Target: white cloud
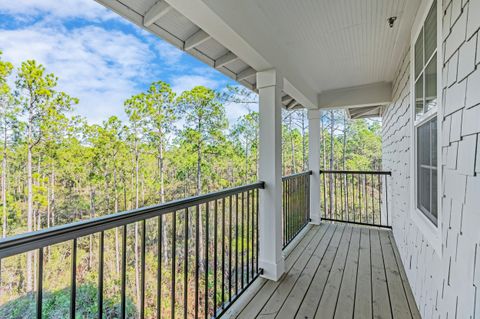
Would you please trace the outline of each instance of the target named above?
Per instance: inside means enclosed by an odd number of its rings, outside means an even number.
[[[180,61],[183,56],[183,51],[182,51],[169,43],[165,41],[155,41],[156,43],[154,45],[158,53],[163,59],[163,60],[167,65],[172,66],[180,62]]]
[[[69,94],[80,99],[80,104],[77,108],[77,113],[86,116],[90,121],[100,122],[110,115],[115,115],[123,117],[123,101],[138,90],[137,85],[150,74],[147,69],[148,63],[154,56],[147,45],[134,36],[117,31],[108,31],[100,27],[90,26],[70,30],[34,26],[26,29],[8,30],[0,30],[0,48],[4,53],[4,59],[13,62],[17,67],[23,60],[34,59],[46,66],[48,72],[52,72],[59,77],[59,87]]]
[[[29,0],[5,0],[0,2],[0,12],[12,15],[18,19],[24,19],[25,17],[41,15],[51,15],[61,19],[70,18],[82,18],[94,20],[104,20],[117,18],[119,16],[94,1],[76,0],[43,0],[39,1]]]
[[[175,77],[172,81],[172,88],[174,92],[179,93],[184,91],[189,90],[197,86],[204,86],[212,89],[216,89],[222,83],[217,80],[207,76],[197,75],[182,75]]]

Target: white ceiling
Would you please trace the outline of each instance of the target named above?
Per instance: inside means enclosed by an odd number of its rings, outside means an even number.
[[[272,59],[270,50],[260,51],[268,61],[280,60],[292,64],[310,87],[318,92],[385,81],[390,82],[397,64],[396,54],[401,54],[410,38],[410,30],[419,1],[415,0],[289,0],[203,0],[206,4],[226,18],[230,25],[256,47],[262,50],[260,43],[275,42],[275,51],[276,59]],[[398,16],[393,28],[389,27],[387,19],[393,16]]]

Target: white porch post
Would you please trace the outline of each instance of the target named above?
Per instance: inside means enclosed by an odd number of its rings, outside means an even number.
[[[276,281],[281,277],[285,269],[282,251],[282,186],[281,119],[281,94],[283,81],[280,75],[274,69],[257,72],[257,86],[259,94],[259,179],[265,182],[265,189],[260,191],[259,234],[259,267],[263,269],[263,277]]]
[[[321,220],[320,185],[320,149],[321,145],[320,136],[320,110],[308,110],[309,138],[309,168],[312,172],[310,180],[310,216],[312,224],[319,224]]]

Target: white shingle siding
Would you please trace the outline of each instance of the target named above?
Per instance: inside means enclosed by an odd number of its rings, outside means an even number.
[[[480,133],[480,104],[476,106],[468,109],[465,109],[463,113],[462,134],[463,136],[473,134]]]
[[[445,68],[447,74],[446,75],[446,79],[444,79],[444,85],[445,87],[449,87],[453,85],[457,80],[458,62],[458,52],[456,52],[448,62],[447,64],[448,68]]]
[[[476,153],[477,139],[477,135],[470,135],[463,137],[463,140],[459,143],[458,152],[457,173],[468,175],[474,175],[475,171]]]
[[[438,226],[442,229],[442,256],[437,255],[411,216],[410,209],[414,206],[410,197],[411,134],[410,67],[410,52],[406,52],[403,60],[399,62],[398,69],[394,83],[394,101],[386,110],[383,120],[383,159],[384,169],[392,171],[392,178],[388,185],[389,202],[394,234],[419,308],[423,318],[480,318],[480,115],[480,43],[479,39],[480,17],[480,0],[443,0],[443,10],[445,14],[443,18],[444,60],[443,77],[443,119],[437,119],[441,125],[442,134],[441,148],[442,158],[438,161],[443,165],[442,186],[442,208],[443,224]]]
[[[468,4],[468,13],[467,34],[467,38],[471,38],[478,30],[480,27],[480,0],[470,0]]]
[[[465,106],[466,82],[467,81],[461,81],[463,82],[453,84],[451,87],[445,90],[445,100],[444,111],[447,116],[461,109]]]
[[[466,103],[467,108],[480,104],[480,68],[477,67],[476,71],[469,76],[467,80],[467,84]]]
[[[453,25],[450,33],[447,37],[445,41],[445,50],[444,61],[448,61],[451,57],[459,48],[465,40],[466,35],[467,15],[463,13],[455,22],[452,15],[452,21]]]
[[[460,141],[461,137],[462,127],[462,116],[463,112],[464,111],[460,110],[451,115],[449,118],[451,119],[451,123],[449,127],[444,127],[447,131],[450,127],[450,142],[453,142]]]
[[[462,46],[459,51],[459,56],[458,73],[457,77],[459,81],[463,80],[471,73],[475,70],[476,47],[477,43],[477,37],[473,37]],[[480,19],[480,16],[479,18],[476,19]]]

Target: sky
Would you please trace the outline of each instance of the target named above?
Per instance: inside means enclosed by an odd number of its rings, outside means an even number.
[[[179,93],[199,85],[222,91],[227,85],[236,85],[229,78],[159,38],[136,26],[93,0],[0,0],[0,49],[3,53],[2,59],[11,62],[17,67],[26,59],[35,59],[46,67],[47,72],[53,72],[59,79],[59,89],[80,100],[73,113],[86,117],[90,123],[99,123],[113,115],[126,119],[122,102],[129,97],[146,89],[150,83],[161,80],[170,84],[175,92]],[[227,117],[231,123],[248,111],[244,105],[231,104],[226,106]]]

